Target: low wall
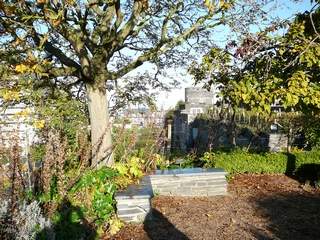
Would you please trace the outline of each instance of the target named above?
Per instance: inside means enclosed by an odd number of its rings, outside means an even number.
[[[126,222],[143,222],[149,214],[151,210],[151,199],[154,195],[175,196],[188,196],[192,197],[199,196],[207,196],[226,195],[227,191],[226,172],[222,169],[210,169],[193,168],[189,169],[157,170],[154,174],[146,176],[142,179],[139,185],[131,185],[124,191],[117,193],[115,198],[117,202],[117,214],[120,219]]]
[[[150,178],[149,182],[151,183],[153,191],[156,194],[167,196],[209,196],[222,195],[226,194],[226,189],[227,183],[225,177],[226,173],[221,169],[209,169],[193,168],[191,169],[159,170],[153,175],[150,175],[145,178]]]

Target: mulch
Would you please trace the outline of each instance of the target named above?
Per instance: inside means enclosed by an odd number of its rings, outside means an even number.
[[[302,240],[306,239],[311,240],[320,239],[320,190],[300,183],[284,175],[246,175],[235,176],[230,182],[228,188],[229,195],[203,198],[168,197],[160,196],[154,198],[152,202],[153,210],[152,219],[139,225],[129,224],[124,227],[114,236],[105,236],[104,239],[121,240],[147,240],[151,239],[158,240],[168,240],[193,239],[197,240],[226,239],[275,239]]]

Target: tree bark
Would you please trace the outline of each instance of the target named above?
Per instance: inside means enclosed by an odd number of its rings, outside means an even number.
[[[89,114],[91,129],[92,160],[92,166],[101,166],[105,165],[110,166],[113,164],[112,149],[112,141],[111,130],[112,126],[109,117],[108,103],[107,98],[107,94],[104,82],[103,83],[87,84],[87,93]]]

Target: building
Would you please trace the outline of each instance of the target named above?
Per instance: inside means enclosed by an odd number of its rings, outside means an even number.
[[[284,133],[277,128],[277,130],[272,129],[272,124],[271,129],[261,133],[253,138],[253,133],[245,127],[237,132],[232,130],[235,122],[241,125],[246,120],[243,118],[236,118],[231,108],[227,107],[220,117],[220,111],[216,112],[217,108],[219,110],[224,109],[217,106],[218,101],[217,92],[213,90],[209,91],[201,88],[185,88],[185,103],[184,109],[179,109],[174,112],[172,121],[168,124],[168,137],[170,131],[170,144],[171,150],[181,152],[186,152],[192,149],[202,150],[206,149],[237,146],[246,147],[250,147],[263,150],[280,151],[287,148],[288,144],[288,138],[286,133]],[[272,110],[279,114],[283,111],[283,107],[278,103],[272,104]],[[212,110],[209,120],[196,117],[202,113],[207,113],[210,108]],[[246,124],[250,125],[250,115],[249,120]],[[260,121],[256,116],[256,121]]]
[[[121,121],[121,125],[123,120],[124,122],[125,120],[125,126],[126,128],[139,127],[145,127],[151,124],[161,127],[163,127],[164,126],[165,118],[166,111],[162,110],[156,111],[151,111],[150,109],[146,108],[130,108],[122,111],[116,116],[112,120],[114,125],[117,125],[117,122]]]
[[[9,148],[13,146],[13,144],[18,144],[21,150],[21,157],[25,158],[28,155],[29,147],[33,142],[35,138],[35,131],[29,118],[28,113],[29,109],[23,104],[18,104],[20,105],[11,106],[4,108],[0,109],[0,140],[1,148]]]
[[[172,130],[171,149],[178,149],[183,151],[187,151],[188,146],[190,146],[192,139],[196,138],[198,133],[196,129],[191,129],[190,124],[196,117],[199,114],[204,113],[215,104],[217,103],[218,99],[217,95],[217,91],[213,90],[209,91],[205,89],[197,87],[191,87],[185,89],[185,108],[182,110],[175,110],[172,125]]]

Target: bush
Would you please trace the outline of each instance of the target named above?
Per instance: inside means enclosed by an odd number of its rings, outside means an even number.
[[[80,206],[80,208],[84,210],[84,215],[88,218],[93,220],[98,225],[108,222],[114,212],[115,208],[115,204],[114,195],[116,190],[116,186],[114,183],[114,178],[119,174],[112,169],[105,167],[95,170],[87,171],[71,190],[71,196],[73,193],[73,199],[76,206]]]
[[[2,199],[0,206],[0,237],[4,239],[11,239],[24,240],[35,239],[39,232],[46,232],[46,239],[54,239],[53,234],[49,230],[47,230],[51,228],[51,222],[45,218],[42,214],[41,209],[38,202],[34,201],[28,204],[24,200],[17,208],[15,212],[10,215],[10,205],[8,201]],[[12,219],[9,222],[8,219]]]
[[[319,115],[317,116],[306,116],[304,123],[305,122],[304,130],[306,139],[311,146],[311,147],[315,147],[319,148],[320,146],[320,117]]]
[[[136,128],[126,129],[124,126],[120,127],[114,127],[113,132],[113,141],[114,145],[113,154],[114,160],[122,169],[122,166],[127,165],[128,168],[132,168],[132,167],[136,169],[140,168],[143,172],[147,172],[153,170],[158,166],[163,164],[165,160],[161,155],[163,148],[164,140],[163,129],[151,124],[146,127],[142,128]],[[133,165],[138,165],[133,163],[138,161],[131,161],[138,158],[139,166],[134,167]],[[134,174],[138,179],[140,174]],[[163,162],[160,162],[161,159]]]
[[[274,174],[281,174],[288,173],[288,169],[290,169],[290,173],[294,174],[297,169],[303,165],[308,164],[320,164],[320,150],[315,150],[307,152],[279,153],[251,153],[238,149],[230,152],[210,152],[205,153],[201,159],[199,159],[203,161],[205,167],[213,167],[222,168],[226,170],[229,174],[248,173],[252,173],[259,174],[263,173]]]

